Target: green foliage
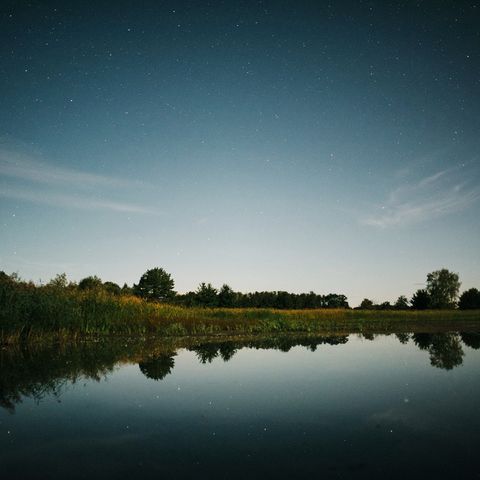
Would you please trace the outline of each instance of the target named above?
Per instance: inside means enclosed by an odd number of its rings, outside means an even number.
[[[459,278],[458,274],[451,272],[445,268],[437,271],[432,272],[427,275],[427,279],[426,290],[430,297],[431,307],[440,309],[449,308],[455,308],[460,286]]]
[[[67,277],[65,273],[60,273],[62,274],[58,274],[46,285],[56,288],[66,288],[68,284],[68,282]]]
[[[460,297],[459,304],[459,308],[463,310],[470,309],[480,309],[480,292],[477,288],[472,288],[462,293]]]
[[[148,300],[164,301],[170,299],[175,295],[174,288],[174,281],[169,273],[168,273],[162,268],[154,268],[146,271],[140,279],[138,284],[133,286],[134,293],[139,296]]]
[[[122,290],[121,289],[119,285],[113,282],[107,281],[103,283],[102,287],[105,291],[114,295],[120,295]]]
[[[80,290],[87,290],[98,289],[102,287],[102,281],[99,277],[95,276],[89,276],[85,278],[84,278],[79,282],[78,287]]]
[[[207,307],[214,307],[218,305],[217,298],[217,291],[210,283],[206,284],[203,281],[199,286],[196,291],[195,303],[200,306]]]

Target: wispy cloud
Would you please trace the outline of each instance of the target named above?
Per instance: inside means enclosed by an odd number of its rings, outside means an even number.
[[[369,226],[380,228],[399,227],[419,223],[464,210],[480,199],[480,187],[469,180],[465,180],[465,175],[460,168],[451,168],[436,172],[413,182],[402,185],[394,189],[383,204],[374,206],[372,211],[365,215],[361,216],[360,222]]]
[[[83,196],[57,193],[41,191],[32,191],[15,188],[0,188],[0,196],[43,204],[51,206],[72,208],[88,210],[107,210],[126,213],[157,214],[157,212],[151,209],[136,205],[87,197]]]
[[[0,149],[0,175],[5,176],[18,178],[23,180],[36,182],[53,185],[54,184],[74,186],[81,188],[86,187],[104,186],[107,187],[128,187],[141,185],[141,182],[137,181],[127,180],[109,176],[94,174],[73,169],[64,168],[37,161],[25,155],[13,151]]]
[[[140,205],[108,199],[109,196],[118,196],[118,193],[122,194],[134,192],[134,188],[145,188],[144,184],[139,181],[121,179],[116,177],[96,174],[52,165],[45,162],[40,162],[27,155],[10,150],[0,148],[0,177],[4,177],[4,184],[0,186],[0,196],[15,199],[41,204],[58,207],[88,210],[106,210],[116,212],[136,214],[158,214],[155,210]]]

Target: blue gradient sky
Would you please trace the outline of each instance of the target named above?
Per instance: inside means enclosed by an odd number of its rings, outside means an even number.
[[[429,271],[444,267],[459,272],[463,289],[480,285],[480,161],[480,33],[480,4],[469,2],[404,2],[382,1],[328,2],[115,2],[53,2],[4,2],[0,8],[3,36],[0,51],[0,269],[43,282],[62,271],[75,281],[92,273],[121,284],[135,282],[148,267],[161,266],[173,274],[178,292],[195,289],[199,282],[228,283],[237,291],[282,290],[345,293],[354,306],[365,296],[381,302],[418,289]]]

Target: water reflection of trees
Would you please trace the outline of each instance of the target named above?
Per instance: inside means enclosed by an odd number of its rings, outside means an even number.
[[[124,341],[87,342],[61,347],[57,345],[45,346],[8,348],[0,349],[0,406],[12,412],[17,404],[27,397],[39,401],[46,396],[60,396],[67,385],[75,384],[82,380],[100,381],[112,372],[118,363],[138,363],[141,372],[148,378],[157,381],[163,380],[174,371],[176,350],[182,346],[195,353],[200,363],[207,364],[218,358],[228,363],[241,348],[262,349],[273,349],[285,352],[296,346],[301,346],[313,352],[323,345],[341,345],[348,342],[349,335],[336,336],[309,336],[299,337],[285,336],[253,339],[249,340],[207,341],[184,340],[183,344],[166,344],[158,341],[147,342],[141,341],[130,342]],[[448,371],[463,364],[464,346],[475,349],[480,349],[480,334],[462,332],[460,333],[400,333],[394,334],[400,343],[406,344],[411,341],[420,349],[428,352],[431,365]],[[363,338],[375,341],[376,335],[363,333]]]
[[[165,378],[168,374],[172,373],[174,366],[174,359],[175,353],[171,353],[170,355],[164,354],[139,362],[139,367],[142,373],[148,378],[155,380],[161,380]]]
[[[229,361],[237,351],[243,348],[262,349],[273,349],[288,352],[292,348],[296,346],[302,346],[313,352],[322,344],[328,344],[332,345],[345,344],[348,340],[348,335],[343,336],[311,337],[280,337],[264,339],[258,339],[250,341],[228,342],[210,342],[190,347],[189,350],[196,353],[197,357],[202,364],[211,363],[215,358],[220,357],[225,361]]]
[[[442,369],[449,370],[461,365],[463,362],[464,352],[462,346],[461,339],[463,334],[453,333],[430,334],[426,333],[416,333],[412,335],[413,341],[419,349],[429,351],[431,365]]]

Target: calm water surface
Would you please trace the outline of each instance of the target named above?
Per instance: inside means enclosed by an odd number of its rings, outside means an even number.
[[[266,339],[246,342],[198,343],[182,348],[150,342],[93,343],[64,347],[3,349],[0,353],[0,478],[7,478],[180,478],[288,478],[304,476],[325,478],[480,478],[480,334],[451,333],[447,334],[406,334],[363,337],[356,335],[338,337]]]

